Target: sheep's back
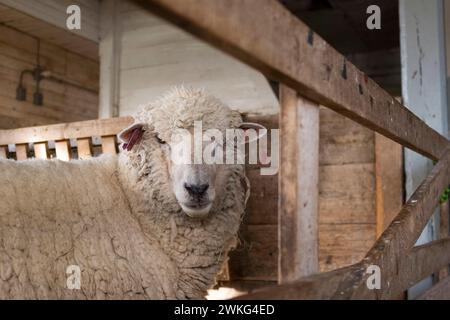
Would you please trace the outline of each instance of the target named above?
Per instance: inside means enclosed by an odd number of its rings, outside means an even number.
[[[162,298],[174,296],[169,279],[156,278],[154,269],[160,269],[162,264],[169,263],[149,238],[142,233],[139,225],[131,213],[127,198],[123,192],[116,175],[116,157],[103,157],[99,159],[65,162],[57,160],[30,160],[22,161],[0,160],[0,298],[52,298]],[[65,273],[72,264],[81,269],[81,290],[72,290],[67,287],[67,280],[70,274]],[[168,266],[168,271],[165,277],[173,276]],[[158,263],[152,262],[159,257]]]

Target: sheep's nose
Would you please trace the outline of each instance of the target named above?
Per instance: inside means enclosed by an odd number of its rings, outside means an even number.
[[[199,197],[203,196],[209,187],[209,184],[202,184],[198,185],[190,184],[185,183],[184,186],[185,188],[191,196],[194,196]]]

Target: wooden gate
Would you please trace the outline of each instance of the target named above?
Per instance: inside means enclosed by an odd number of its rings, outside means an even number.
[[[281,138],[281,149],[279,220],[279,285],[258,291],[242,297],[252,299],[266,298],[285,299],[382,299],[397,298],[406,290],[424,278],[447,268],[450,263],[450,242],[447,229],[443,229],[442,239],[415,248],[414,244],[439,203],[441,196],[450,182],[450,145],[448,140],[428,126],[393,97],[381,88],[275,0],[258,0],[257,6],[253,0],[142,0],[137,2],[150,11],[166,19],[260,71],[269,78],[282,83],[280,120]],[[307,172],[315,172],[318,167],[314,144],[308,147],[303,136],[309,132],[309,139],[316,140],[317,109],[320,104],[327,107],[437,162],[432,171],[410,198],[390,225],[381,235],[362,261],[348,267],[325,273],[317,274],[317,242],[313,232],[317,211],[316,175]],[[450,281],[446,279],[435,284],[423,297],[444,298],[449,296]],[[381,289],[369,289],[366,283],[372,271],[371,266],[379,267],[381,279]],[[448,207],[443,203],[442,218],[448,218]],[[308,205],[302,198],[306,191]],[[305,126],[313,130],[302,131]],[[305,158],[305,153],[314,155]]]

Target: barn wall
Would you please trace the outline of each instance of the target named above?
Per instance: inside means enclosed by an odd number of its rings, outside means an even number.
[[[26,75],[24,83],[27,90],[27,101],[17,101],[15,97],[21,71],[25,69],[32,69],[36,66],[37,46],[37,39],[29,35],[8,27],[0,25],[0,128],[11,128],[53,123],[92,119],[96,118],[98,113],[98,95],[99,67],[97,62],[51,44],[47,42],[41,41],[40,46],[40,60],[42,67],[50,71],[57,77],[75,83],[83,88],[78,88],[45,80],[41,82],[41,87],[44,98],[44,106],[37,106],[32,104],[35,84],[30,75]]]
[[[376,239],[375,188],[375,167],[374,132],[328,109],[321,107],[320,114],[319,228],[319,259],[321,271],[328,271],[357,262],[366,254]],[[277,262],[278,258],[277,239],[277,230],[278,176],[260,176],[258,166],[247,166],[247,175],[251,183],[251,192],[243,225],[240,231],[240,245],[231,255],[229,269],[231,282],[223,282],[222,285],[231,286],[243,290],[251,289],[277,280]],[[265,117],[257,116],[247,120],[260,122],[269,128],[278,128],[278,120],[276,116]]]
[[[31,1],[27,0],[0,0],[0,4],[17,10],[25,14],[75,34],[95,42],[99,42],[99,1],[95,0],[35,0]],[[79,6],[81,11],[81,30],[68,30],[66,27],[66,20],[68,16],[66,12],[68,6],[75,4]]]
[[[101,3],[101,33],[100,54],[102,58],[100,115],[105,118],[113,114],[112,109],[114,105],[118,104],[118,115],[129,115],[141,104],[154,100],[163,92],[174,85],[184,84],[204,88],[234,108],[244,111],[256,111],[266,113],[276,113],[278,109],[278,102],[267,80],[258,72],[181,30],[156,17],[127,1],[106,0]],[[111,79],[115,74],[119,77],[115,81]]]

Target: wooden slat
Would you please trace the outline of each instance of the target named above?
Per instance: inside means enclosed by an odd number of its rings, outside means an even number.
[[[445,157],[436,164],[427,177],[408,200],[400,212],[362,261],[351,266],[334,271],[313,276],[272,288],[263,289],[256,293],[241,297],[243,299],[261,299],[265,298],[280,299],[349,299],[353,298],[364,299],[386,299],[398,297],[399,294],[409,287],[446,264],[450,263],[450,243],[449,239],[440,240],[414,249],[412,247],[422,231],[438,203],[440,196],[450,183],[450,151],[447,147],[445,151]],[[384,290],[369,290],[366,285],[367,277],[366,270],[371,265],[376,265],[380,267],[381,275],[381,286]]]
[[[77,143],[78,157],[80,159],[87,159],[92,157],[92,142],[91,138],[79,138],[81,139],[77,139]]]
[[[26,143],[22,144],[17,144],[16,147],[16,159],[19,160],[25,160],[27,159],[28,149],[28,144]]]
[[[46,142],[42,142],[38,143],[34,143],[33,148],[34,148],[35,158],[42,159],[47,159],[48,157],[48,143]]]
[[[0,145],[11,144],[17,144],[41,142],[52,140],[67,140],[73,138],[86,138],[94,136],[106,136],[115,135],[127,126],[133,123],[133,118],[129,117],[123,117],[121,118],[116,118],[84,121],[51,125],[5,130],[0,130]]]
[[[337,113],[332,110],[322,106],[320,112],[320,165],[340,165],[358,163],[374,163],[375,155],[374,146],[374,132],[347,118]]]
[[[149,10],[177,24],[187,31],[196,35],[262,72],[267,76],[289,86],[311,100],[328,107],[432,159],[440,159],[448,143],[447,139],[429,127],[394,98],[366,76],[303,23],[276,1],[272,0],[261,0],[256,7],[253,1],[239,0],[216,1],[204,0],[140,0],[139,3]]]
[[[280,123],[281,142],[279,186],[280,193],[279,212],[279,270],[278,279],[281,284],[290,281],[318,272],[318,187],[319,165],[319,106],[305,99],[298,97],[296,91],[282,85],[280,92],[281,100]]]
[[[101,137],[102,141],[102,151],[103,153],[116,154],[117,152],[117,140],[115,135],[111,136],[103,136]]]
[[[68,161],[69,161],[71,157],[70,154],[70,142],[67,140],[63,140],[61,141],[55,141],[55,146],[56,156],[59,160]]]
[[[6,159],[8,154],[8,147],[6,146],[0,146],[0,159],[2,158]]]
[[[377,226],[376,231],[377,237],[381,235],[383,231],[387,228],[401,208],[403,204],[403,149],[401,145],[375,132],[375,170],[376,192],[376,210]]]
[[[373,245],[376,239],[375,234],[375,225],[363,223],[340,223],[337,222],[333,223],[319,224],[319,259],[321,272],[331,271],[340,268],[359,262],[367,253]]]

